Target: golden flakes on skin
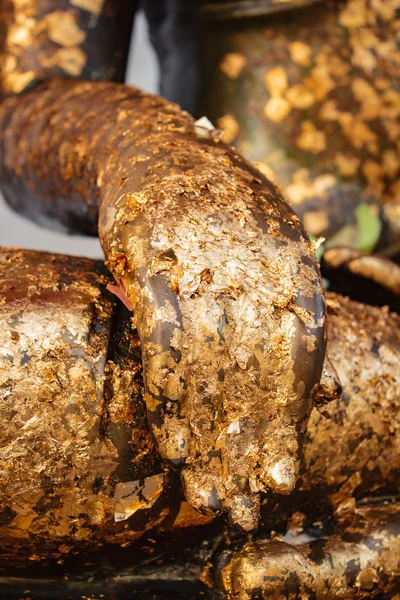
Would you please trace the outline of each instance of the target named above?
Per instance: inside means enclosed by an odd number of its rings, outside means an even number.
[[[268,539],[251,540],[226,554],[226,559],[218,580],[228,600],[250,600],[255,597],[281,598],[287,595],[288,582],[296,581],[296,598],[307,598],[311,596],[344,598],[351,597],[380,598],[383,594],[397,600],[397,595],[391,596],[396,586],[399,564],[400,538],[398,531],[400,517],[398,503],[386,506],[370,504],[357,508],[350,503],[343,507],[343,513],[338,515],[328,534],[320,536],[318,540],[309,541],[306,531],[300,526],[297,534],[289,530],[284,537],[275,533]],[[206,581],[208,566],[203,573]]]
[[[309,497],[312,505],[315,499],[315,490],[324,486],[337,514],[336,532],[352,533],[368,526],[368,539],[378,539],[381,534],[378,525],[382,522],[384,545],[377,543],[374,551],[385,552],[378,571],[392,577],[390,569],[397,569],[397,547],[390,546],[398,540],[387,534],[386,518],[393,518],[397,510],[395,505],[356,508],[355,499],[357,493],[367,495],[372,485],[375,495],[396,479],[400,459],[396,442],[399,423],[399,316],[390,314],[387,310],[356,303],[329,293],[329,352],[344,384],[346,402],[333,402],[328,408],[331,418],[327,420],[314,410],[306,436],[305,461],[302,468],[300,490],[302,501],[294,493],[288,521],[291,534],[301,533],[301,529],[310,519],[306,502],[303,514],[301,502]],[[32,508],[41,497],[46,501],[52,498],[48,491],[31,492],[22,506],[13,505],[15,515],[10,525],[2,527],[3,540],[2,555],[12,557],[14,564],[24,560],[23,549],[29,546],[31,555],[38,561],[51,555],[60,558],[83,545],[105,540],[125,546],[137,542],[144,532],[130,529],[107,529],[107,523],[114,520],[114,510],[123,523],[143,508],[155,513],[146,526],[160,528],[171,513],[177,515],[167,527],[182,527],[207,524],[212,517],[199,515],[185,501],[175,508],[171,499],[170,507],[157,512],[156,503],[161,497],[166,476],[154,463],[152,474],[141,480],[122,480],[114,490],[109,486],[97,493],[86,493],[85,476],[81,477],[79,492],[85,497],[77,502],[67,487],[58,490],[60,508],[50,506],[38,521],[37,512]],[[58,296],[62,299],[65,287],[58,288],[55,283],[66,270],[57,264],[61,257],[26,251],[3,251],[5,260],[0,262],[1,282],[8,295],[4,306],[19,310],[23,308],[21,301],[28,289],[31,301],[50,284],[53,296],[48,308],[51,314]],[[62,257],[69,260],[73,272],[69,292],[100,298],[98,274],[101,265],[95,261]],[[117,402],[123,411],[130,410],[132,393],[131,382],[124,388],[121,368],[114,365],[106,378],[115,373],[109,407]],[[96,441],[91,440],[92,460],[90,467],[91,478],[100,472],[104,476],[115,468],[105,447],[99,448]],[[37,310],[30,315],[20,333],[15,332],[7,336],[6,344],[27,346],[23,339],[25,327],[38,327]],[[30,381],[37,365],[33,356],[30,363],[5,368],[6,381],[24,376],[24,369],[30,369]],[[88,382],[81,360],[72,359],[71,373],[73,381]],[[130,439],[146,435],[151,444],[149,431],[133,423]],[[38,440],[41,423],[47,423],[42,419],[31,419],[25,430],[33,429]],[[46,472],[48,476],[54,477],[53,468],[60,469],[52,450]],[[140,360],[137,354],[125,375],[141,370]],[[334,549],[338,539],[334,536],[326,538],[328,557]],[[276,518],[280,516],[279,499],[275,496],[274,502],[278,503],[273,512],[267,503],[265,510]],[[76,399],[91,388],[73,385],[72,392]],[[317,496],[318,510],[313,509],[313,519],[327,515]],[[86,455],[91,446],[82,448],[80,469],[87,470]],[[42,531],[40,546],[30,541],[31,531]],[[13,270],[17,285],[11,293],[7,273]],[[336,551],[340,554],[339,568],[346,555],[346,546],[341,542]],[[367,586],[372,574],[364,567],[359,576]],[[270,564],[274,555],[264,548],[261,557]],[[145,463],[147,469],[156,451],[151,445]],[[60,407],[58,403],[53,421],[60,427]],[[35,446],[31,444],[25,460],[33,460]],[[43,267],[27,268],[37,256]],[[25,468],[21,482],[26,486],[26,477],[35,474]],[[77,433],[82,424],[78,418],[70,430]],[[7,401],[17,401],[15,388],[7,397]],[[80,436],[74,435],[74,446],[79,450]],[[249,574],[257,567],[257,561],[251,560]],[[69,528],[71,515],[75,515],[73,531]],[[71,307],[71,302],[61,302],[65,316],[65,306]],[[17,276],[18,268],[23,270],[24,280]],[[20,485],[13,474],[11,486]],[[71,488],[76,494],[76,485],[72,477]],[[91,346],[92,358],[95,362],[97,354]],[[50,405],[41,401],[42,412]],[[71,398],[71,394],[64,394],[60,401]],[[43,341],[48,335],[48,330],[43,328]],[[11,420],[3,431],[10,432]],[[113,439],[115,444],[122,432],[118,429],[118,435]],[[41,448],[41,460],[48,457]],[[64,501],[69,510],[65,519]],[[58,369],[59,376],[63,374],[62,364]],[[335,580],[337,585],[339,571],[335,571]],[[57,429],[52,429],[51,436],[57,435]],[[83,511],[87,513],[87,522],[82,517]],[[19,411],[19,418],[25,419],[23,412]],[[234,585],[242,585],[239,577]],[[17,305],[13,299],[13,293],[18,299]],[[362,513],[361,524],[356,521]],[[70,318],[69,327],[75,327]],[[377,554],[373,560],[382,560]]]

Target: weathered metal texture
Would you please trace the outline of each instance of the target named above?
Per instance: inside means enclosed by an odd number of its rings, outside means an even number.
[[[123,546],[135,540],[148,529],[182,527],[207,522],[184,502],[177,481],[171,493],[171,482],[176,479],[161,464],[149,431],[143,398],[140,354],[137,333],[131,329],[128,312],[118,314],[113,297],[104,290],[109,277],[99,261],[22,250],[0,249],[0,520],[1,562],[24,565],[29,561],[52,557],[62,559],[70,552],[110,543]]]
[[[5,597],[11,600],[34,600],[48,597],[72,600],[79,600],[83,597],[100,597],[106,600],[122,600],[127,597],[143,600],[161,600],[183,598],[187,600],[233,598],[244,600],[251,598],[278,598],[328,600],[339,600],[375,598],[392,600],[400,587],[399,564],[400,505],[395,503],[384,503],[378,506],[370,504],[339,518],[330,531],[320,531],[317,539],[299,528],[298,536],[284,537],[278,534],[250,536],[232,536],[228,530],[208,530],[206,540],[194,535],[186,536],[186,545],[159,539],[149,541],[148,546],[135,553],[129,548],[117,550],[105,547],[95,555],[79,556],[42,570],[40,579],[31,564],[23,571],[15,569],[11,564],[5,572],[0,569],[0,588]]]
[[[161,466],[146,420],[138,338],[125,311],[119,312],[104,288],[109,280],[99,261],[2,248],[0,255],[1,332],[0,393],[1,442],[0,447],[0,540],[0,587],[13,593],[23,572],[34,598],[66,576],[72,580],[64,589],[66,598],[103,591],[121,598],[133,589],[178,589],[184,584],[201,590],[200,579],[211,585],[213,596],[221,586],[233,597],[246,598],[252,583],[258,585],[261,566],[279,570],[279,578],[299,599],[304,581],[319,593],[316,598],[330,598],[326,589],[334,590],[337,598],[345,598],[351,588],[354,598],[376,597],[378,591],[397,590],[398,583],[398,506],[360,506],[399,494],[400,485],[400,368],[400,317],[383,309],[362,305],[329,293],[328,298],[328,352],[344,385],[342,400],[325,407],[330,419],[313,410],[306,435],[298,492],[287,498],[271,495],[263,508],[262,531],[242,550],[243,540],[222,528],[220,522],[190,535],[190,541],[180,528],[207,523],[207,519],[195,513],[180,495],[177,479]],[[324,538],[298,548],[283,542],[291,538],[296,546],[309,525]],[[41,574],[41,582],[28,563],[53,558],[59,562]],[[156,542],[143,536],[143,532],[173,530]],[[211,564],[225,575],[215,586]],[[270,535],[271,529],[289,533],[284,538]],[[134,544],[127,553],[116,548]],[[154,548],[160,557],[154,566]]]
[[[14,206],[22,198],[23,210],[52,212],[63,219],[65,210],[76,218],[89,202],[94,214],[101,203],[99,233],[109,267],[135,310],[134,320],[141,338],[148,416],[162,456],[175,464],[184,464],[185,495],[193,506],[206,512],[226,510],[235,524],[249,530],[257,524],[260,491],[271,489],[287,495],[296,483],[300,445],[312,406],[317,398],[325,350],[325,312],[322,284],[314,252],[296,216],[273,185],[232,149],[212,139],[213,133],[197,127],[193,119],[175,105],[127,87],[101,82],[72,83],[61,79],[39,86],[22,97],[3,103],[2,126],[3,190]]]
[[[354,221],[354,210],[360,202],[369,202],[389,226],[380,244],[388,245],[400,233],[399,140],[400,95],[399,78],[399,25],[397,0],[327,0],[310,6],[254,18],[234,19],[234,12],[223,21],[205,22],[203,28],[203,42],[199,58],[201,62],[201,114],[206,114],[216,126],[224,130],[224,141],[235,144],[239,151],[258,166],[269,177],[284,187],[285,195],[311,234],[329,236],[346,224]]]
[[[339,295],[328,293],[327,298],[328,315],[328,339],[327,352],[337,372],[343,387],[341,399],[329,403],[322,412],[312,411],[303,446],[303,458],[298,484],[293,494],[289,498],[265,497],[262,508],[262,528],[274,529],[287,523],[295,529],[299,525],[312,525],[341,511],[352,510],[357,502],[368,497],[400,495],[400,368],[400,315],[389,312],[387,308],[374,307],[352,301]]]
[[[1,83],[0,96],[19,93],[38,81],[56,76],[79,77],[86,79],[101,79],[123,81],[129,48],[132,25],[137,1],[122,2],[118,0],[3,0],[0,12],[0,26],[3,37],[1,45]]]
[[[257,599],[280,600],[287,597],[293,600],[313,599],[318,600],[347,600],[351,598],[359,600],[374,598],[397,598],[400,590],[400,504],[363,507],[338,519],[333,533],[319,540],[295,546],[276,539],[253,541],[246,544],[241,550],[234,552],[228,550],[220,562],[220,571],[217,576],[229,600],[246,600]]]

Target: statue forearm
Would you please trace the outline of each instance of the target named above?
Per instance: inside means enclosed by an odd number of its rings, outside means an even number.
[[[230,148],[213,140],[210,132],[199,129],[194,120],[175,105],[131,88],[103,82],[72,82],[54,79],[2,104],[2,130],[3,189],[10,202],[32,215],[57,218],[67,224],[84,221],[85,227],[94,228],[100,208],[99,233],[109,267],[134,308],[145,371],[145,395],[149,419],[163,458],[187,465],[185,491],[193,506],[207,510],[226,510],[234,523],[250,530],[258,519],[259,492],[268,489],[288,494],[296,482],[301,435],[318,392],[325,347],[325,315],[322,285],[314,252],[297,219],[273,185]]]
[[[9,555],[15,561],[22,560],[27,551],[42,556],[61,556],[63,544],[79,547],[95,546],[99,541],[123,544],[133,541],[146,530],[159,526],[167,528],[207,521],[184,504],[175,476],[161,464],[148,428],[143,396],[140,354],[137,333],[131,330],[129,315],[116,307],[115,298],[104,289],[109,279],[100,261],[21,250],[2,249],[0,253],[0,348],[0,499],[2,560]]]

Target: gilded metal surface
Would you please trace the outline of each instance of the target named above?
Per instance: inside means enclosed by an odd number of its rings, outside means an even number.
[[[138,337],[130,328],[126,310],[119,314],[105,289],[108,279],[100,262],[28,251],[1,249],[0,260],[1,327],[0,400],[1,439],[0,450],[0,563],[25,568],[27,562],[53,557],[64,563],[72,581],[77,569],[67,564],[75,552],[90,549],[91,556],[108,556],[103,544],[135,545],[130,572],[131,585],[164,577],[179,582],[181,563],[168,562],[185,537],[172,539],[164,558],[146,572],[150,543],[137,538],[146,531],[201,525],[208,522],[185,502],[177,489],[168,490],[169,471],[162,468],[145,417]],[[335,368],[343,384],[342,401],[334,401],[324,408],[330,419],[313,410],[304,442],[304,456],[297,490],[283,502],[282,497],[271,495],[264,501],[262,530],[243,547],[246,541],[223,530],[219,524],[204,533],[209,548],[218,548],[210,564],[209,552],[193,556],[186,552],[186,572],[192,572],[195,580],[201,567],[214,592],[225,590],[229,598],[273,597],[308,598],[370,598],[399,591],[399,542],[398,505],[373,505],[399,493],[400,453],[400,315],[328,294],[328,351],[333,365],[323,372],[327,388]],[[301,539],[310,524],[317,529],[328,516],[332,521],[320,540],[306,543]],[[209,564],[217,566],[217,583],[212,577]],[[271,530],[287,531],[285,536],[271,534]]]
[[[136,0],[125,2],[113,0],[3,0],[0,11],[0,26],[4,37],[0,46],[1,83],[0,96],[19,93],[39,80],[60,76],[123,81],[128,54],[133,17],[136,6]]]
[[[354,513],[346,515],[339,519],[332,534],[319,540],[294,546],[276,539],[250,542],[230,557],[221,573],[222,584],[229,600],[245,600],[258,599],[279,600],[283,599],[300,600],[329,600],[333,598],[337,600],[380,598],[397,598],[400,587],[400,504],[386,506],[358,508]]]
[[[201,113],[207,115],[217,127],[224,129],[224,140],[235,144],[241,153],[259,166],[266,175],[284,187],[285,195],[311,234],[329,236],[346,224],[354,221],[354,210],[360,202],[369,202],[375,211],[389,224],[390,236],[387,230],[381,244],[387,245],[400,232],[399,143],[400,92],[399,83],[399,25],[397,0],[336,0],[261,18],[218,21],[214,25],[208,21],[204,24],[204,44],[199,55],[202,67],[202,98]]]
[[[109,267],[135,310],[134,318],[141,340],[148,417],[162,456],[175,464],[185,464],[183,475],[187,500],[196,508],[205,512],[225,510],[234,524],[248,530],[257,525],[260,491],[271,490],[287,495],[296,483],[301,442],[319,386],[325,348],[325,312],[320,275],[314,252],[298,220],[273,185],[228,146],[198,134],[194,120],[176,106],[128,87],[111,84],[55,80],[26,93],[23,98],[8,99],[2,107],[2,137],[3,189],[7,199],[22,210],[51,213],[78,220],[88,204],[94,217],[101,203],[99,233]]]
[[[137,336],[130,328],[129,316],[118,314],[111,296],[104,290],[109,277],[99,261],[22,250],[0,249],[0,515],[1,561],[13,560],[15,564],[50,556],[62,559],[72,550],[106,543],[127,544],[169,517],[171,524],[177,517],[182,497],[177,490],[168,500],[169,478],[160,463],[149,431],[143,402],[139,344]],[[188,514],[185,523],[191,524]]]

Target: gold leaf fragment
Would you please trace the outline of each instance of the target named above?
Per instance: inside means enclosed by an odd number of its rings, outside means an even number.
[[[275,173],[266,163],[262,162],[257,162],[253,164],[266,178],[273,182],[277,181],[276,180],[276,175]]]
[[[394,178],[399,174],[400,166],[399,156],[397,152],[393,149],[388,149],[383,152],[382,159],[382,164],[385,174],[392,178]]]
[[[102,11],[105,0],[70,0],[70,4],[77,7],[87,11],[95,15],[100,15]]]
[[[310,46],[301,41],[295,41],[289,45],[289,50],[291,57],[294,62],[303,66],[307,66],[310,64],[311,50]]]
[[[277,96],[270,98],[266,104],[264,108],[264,113],[267,118],[276,123],[280,122],[289,114],[291,110],[291,106],[289,102],[284,98]]]
[[[335,156],[334,161],[340,173],[344,177],[349,177],[353,176],[357,172],[360,162],[360,161],[356,156],[339,152]]]
[[[218,127],[223,130],[222,138],[225,143],[231,143],[236,137],[239,131],[239,125],[235,117],[231,114],[226,114],[218,120]]]
[[[226,54],[220,64],[221,71],[231,79],[237,79],[245,65],[247,61],[246,57],[236,52]]]
[[[114,521],[119,522],[127,519],[139,510],[146,509],[154,505],[157,500],[160,496],[163,490],[164,478],[164,474],[160,473],[146,478],[143,480],[139,480],[121,483],[118,483],[115,488],[114,499],[115,503],[114,514]]]
[[[296,142],[299,148],[303,149],[302,150],[314,153],[318,153],[325,150],[326,145],[325,134],[322,132],[316,129],[315,125],[310,121],[306,121],[302,123],[300,135],[297,137]]]
[[[46,15],[46,22],[48,30],[48,34],[51,41],[64,47],[69,47],[78,46],[85,40],[86,36],[85,32],[78,26],[74,17],[73,14],[63,11],[55,11]]]
[[[356,28],[361,27],[367,24],[367,13],[366,4],[365,0],[353,0],[349,2],[341,12],[339,16],[339,22],[343,27],[348,28]]]
[[[294,108],[301,109],[306,109],[312,106],[316,100],[316,98],[305,86],[301,84],[297,84],[289,89],[287,92],[286,97],[289,102]]]
[[[304,80],[304,85],[316,96],[317,100],[321,101],[326,97],[329,92],[335,88],[335,83],[331,78],[327,69],[325,65],[320,65],[313,68],[310,76]]]
[[[283,94],[288,88],[288,81],[286,72],[280,65],[269,70],[266,74],[264,80],[265,85],[272,97],[273,96],[279,96]]]
[[[304,213],[303,218],[303,223],[307,233],[316,236],[318,236],[329,227],[329,221],[327,215],[325,211],[319,211],[308,211]]]

